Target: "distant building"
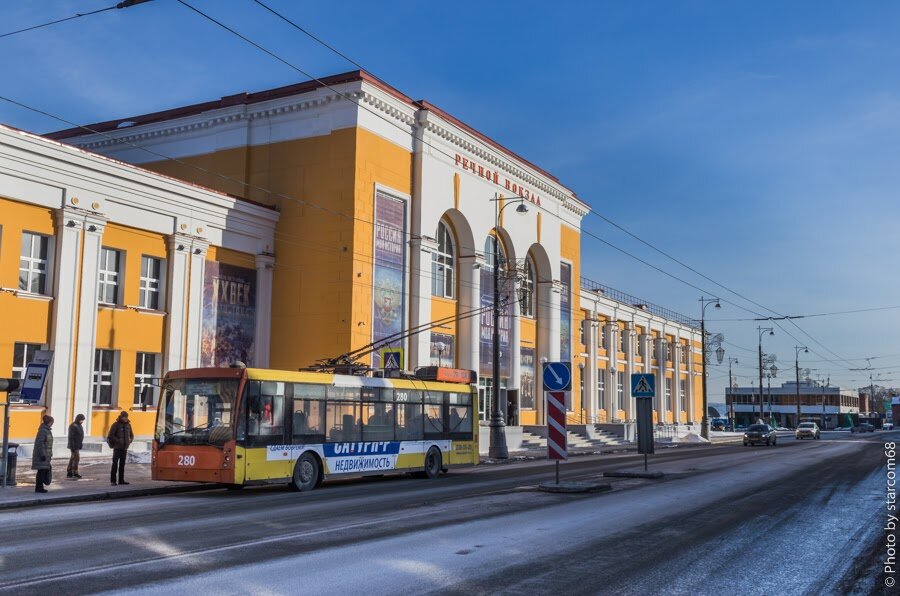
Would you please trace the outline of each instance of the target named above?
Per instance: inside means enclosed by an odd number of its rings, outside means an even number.
[[[860,399],[857,391],[830,386],[823,386],[817,383],[804,381],[799,384],[799,393],[801,409],[801,421],[814,421],[822,428],[846,427],[858,423],[860,410]],[[798,391],[797,382],[786,382],[779,387],[763,388],[763,418],[767,421],[774,419],[777,426],[796,427],[797,423],[796,407]],[[726,404],[731,418],[738,424],[749,424],[757,421],[759,416],[760,393],[757,387],[726,388]]]

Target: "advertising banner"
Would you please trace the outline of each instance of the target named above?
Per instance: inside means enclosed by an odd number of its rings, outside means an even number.
[[[487,266],[481,268],[480,273],[481,306],[483,310],[480,315],[479,372],[482,377],[490,377],[493,373],[493,275],[492,262]],[[501,284],[500,293],[502,306],[499,313],[499,328],[500,376],[508,378],[510,374],[510,334],[511,304],[509,300],[504,298],[504,294],[508,295]],[[489,260],[493,259],[492,239],[488,239],[486,247],[486,256]],[[505,258],[501,249],[500,258],[501,263]]]
[[[374,252],[373,277],[373,308],[372,341],[375,342],[401,332],[405,327],[405,297],[406,283],[405,268],[406,202],[377,190],[375,200]],[[404,340],[387,343],[383,347],[403,347]],[[373,353],[373,367],[381,368],[380,356]]]
[[[436,366],[453,368],[455,364],[455,345],[454,347],[455,340],[454,336],[446,334],[432,332],[430,336],[430,366]]]
[[[534,366],[535,352],[534,348],[520,347],[520,357],[521,361],[520,368],[520,407],[523,409],[535,409],[535,370]]]
[[[565,263],[561,263],[560,270],[561,293],[560,302],[560,361],[571,361],[571,266]]]
[[[205,267],[200,362],[201,367],[227,366],[239,359],[248,366],[253,366],[256,319],[256,270],[208,260]]]

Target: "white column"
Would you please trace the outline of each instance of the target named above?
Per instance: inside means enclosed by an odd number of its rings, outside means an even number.
[[[584,399],[586,403],[582,405],[586,411],[588,423],[597,423],[597,373],[598,339],[597,334],[598,330],[597,315],[596,311],[592,310],[584,321],[584,327],[583,332],[587,342],[587,360],[584,372]]]
[[[189,264],[189,275],[187,287],[188,298],[187,303],[186,343],[185,368],[195,368],[200,366],[201,331],[202,325],[202,312],[206,256],[209,246],[209,242],[196,238],[192,238],[190,247]]]
[[[82,231],[84,226],[84,213],[68,207],[55,211],[56,223],[53,294],[55,298],[53,306],[50,348],[54,353],[46,393],[49,412],[57,418],[59,427],[66,427],[70,422],[70,415],[72,404],[70,391],[75,363],[75,326],[77,301],[71,295],[77,286],[79,274],[78,267]]]
[[[76,413],[84,413],[86,417],[84,425],[86,435],[91,433],[92,378],[96,345],[96,330],[98,311],[98,288],[99,268],[103,234],[107,219],[99,215],[87,214],[84,218],[83,249],[81,267],[81,288],[79,297],[78,322],[76,340],[77,351],[75,367],[74,409]]]
[[[255,258],[256,272],[257,276],[256,283],[256,325],[254,345],[255,349],[254,358],[252,365],[256,367],[269,368],[270,352],[271,324],[271,311],[273,276],[273,272],[275,260],[274,256],[269,254],[258,254]]]
[[[435,240],[425,237],[413,239],[410,243],[411,265],[411,294],[409,298],[410,310],[410,329],[429,324],[432,320],[431,303],[432,287],[432,252],[438,248]],[[430,341],[431,333],[428,329],[412,336],[408,341],[408,350],[406,360],[406,369],[411,370],[421,366],[427,366],[430,362]]]
[[[538,343],[538,348],[535,362],[537,422],[540,426],[546,424],[546,416],[545,399],[542,376],[543,368],[543,361],[556,362],[560,357],[561,335],[560,327],[561,305],[561,288],[555,284],[538,282],[538,317],[536,322]]]
[[[516,390],[517,399],[516,410],[518,415],[521,401],[520,389],[521,377],[521,347],[520,310],[521,305],[518,299],[518,282],[514,280],[511,282],[512,287],[510,292],[511,300],[510,333],[510,359],[511,363],[508,390]]]
[[[673,420],[675,425],[680,425],[680,413],[682,408],[682,404],[680,396],[680,387],[681,373],[680,369],[681,363],[681,348],[680,337],[677,333],[672,347],[673,357],[673,368],[672,391],[673,413]]]
[[[607,389],[604,402],[600,407],[606,411],[606,418],[607,422],[611,422],[614,417],[617,409],[615,405],[618,395],[617,391],[618,383],[618,347],[617,324],[614,319],[604,325],[604,331],[607,343],[608,364],[606,385]]]
[[[185,343],[187,300],[188,268],[191,237],[181,234],[175,234],[168,237],[167,283],[166,312],[166,348],[164,372],[185,368]]]
[[[655,408],[658,413],[658,421],[665,424],[665,413],[666,411],[664,395],[665,391],[666,353],[666,342],[664,336],[656,339],[657,369]]]
[[[693,344],[694,340],[694,336],[692,335],[688,338],[689,344],[688,348],[689,360],[687,364],[686,385],[686,398],[688,403],[688,407],[687,411],[688,421],[692,424],[696,421],[694,401],[694,376],[693,365],[694,349]]]
[[[634,399],[631,393],[631,376],[635,371],[635,345],[636,337],[633,322],[628,322],[623,333],[626,333],[625,374],[624,384],[625,406],[625,418],[629,420],[635,419],[635,408]]]
[[[475,311],[481,307],[480,271],[485,261],[475,255],[459,257],[458,271],[460,279],[459,283],[458,314],[464,317],[457,324],[457,349],[459,366],[464,369],[474,370],[479,375],[479,344],[481,315]]]

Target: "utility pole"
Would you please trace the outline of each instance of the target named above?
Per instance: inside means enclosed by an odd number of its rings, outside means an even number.
[[[808,348],[804,346],[795,346],[795,360],[796,382],[796,422],[795,427],[799,426],[801,418],[801,411],[800,392],[799,385],[800,381],[799,364],[799,353],[802,349],[804,353],[808,353]]]
[[[733,431],[735,425],[734,408],[734,396],[732,391],[734,384],[733,385],[732,369],[732,365],[739,363],[737,358],[733,358],[729,357],[729,381],[728,392],[731,398],[730,403],[730,412],[731,426]]]
[[[774,335],[774,328],[763,328],[762,326],[758,327],[759,337],[759,346],[758,353],[759,363],[759,392],[760,398],[759,417],[760,421],[764,416],[763,407],[763,355],[761,341],[762,336],[764,332],[768,331],[770,335]]]

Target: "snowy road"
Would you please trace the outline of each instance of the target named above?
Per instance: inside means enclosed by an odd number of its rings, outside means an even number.
[[[70,593],[125,590],[153,594],[192,593],[414,594],[429,593],[588,594],[592,593],[675,594],[719,593],[782,594],[872,592],[884,581],[876,565],[885,514],[884,442],[898,433],[858,436],[844,435],[820,441],[779,443],[777,448],[726,446],[672,449],[654,456],[650,466],[668,473],[663,481],[616,480],[611,492],[579,496],[542,493],[533,489],[553,472],[546,462],[480,467],[436,480],[384,479],[335,484],[305,495],[274,489],[223,491],[39,509],[0,515],[4,538],[0,551],[0,591]],[[564,478],[601,481],[602,471],[640,467],[636,456],[576,457],[562,469]]]

